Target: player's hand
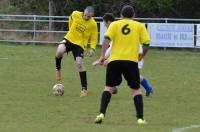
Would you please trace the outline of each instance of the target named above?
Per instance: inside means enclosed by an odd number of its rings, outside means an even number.
[[[100,57],[99,62],[100,65],[104,65],[105,59],[104,57]]]
[[[97,60],[92,63],[93,68],[94,67],[98,65],[100,65],[100,63],[99,59]]]
[[[98,65],[102,65],[106,67],[107,65],[107,60],[105,60],[102,62],[100,62],[100,59],[97,60],[92,63],[93,68],[94,67]]]
[[[103,65],[106,67],[108,63],[108,60],[104,60]]]
[[[90,48],[89,50],[88,48],[87,54],[90,58],[91,57],[93,56],[95,52],[94,49]]]

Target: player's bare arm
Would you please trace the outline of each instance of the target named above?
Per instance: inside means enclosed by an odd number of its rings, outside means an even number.
[[[110,39],[107,37],[105,37],[102,44],[101,55],[101,56],[99,60],[101,65],[103,65],[103,64],[105,60],[105,53],[108,48],[110,43]]]

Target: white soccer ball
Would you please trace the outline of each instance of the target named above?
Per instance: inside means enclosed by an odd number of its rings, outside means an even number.
[[[60,84],[55,84],[53,87],[53,94],[57,96],[62,96],[64,93],[64,85]]]

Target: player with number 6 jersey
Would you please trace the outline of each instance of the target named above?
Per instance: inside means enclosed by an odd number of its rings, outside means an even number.
[[[142,23],[133,20],[133,18],[135,13],[133,7],[129,5],[125,5],[121,11],[121,15],[122,19],[111,23],[108,29],[104,35],[104,39],[102,45],[101,53],[100,62],[103,63],[105,59],[105,53],[112,40],[112,46],[110,55],[106,69],[106,84],[104,90],[102,94],[99,113],[95,119],[95,123],[101,123],[105,117],[106,112],[107,108],[112,96],[113,91],[113,87],[120,85],[122,81],[122,75],[126,80],[131,92],[135,106],[136,110],[137,123],[140,125],[147,124],[143,117],[143,100],[142,93],[140,89],[140,77],[138,65],[138,61],[142,59],[147,53],[150,40],[148,33],[145,27]],[[139,55],[139,48],[140,44],[143,44],[143,53]]]

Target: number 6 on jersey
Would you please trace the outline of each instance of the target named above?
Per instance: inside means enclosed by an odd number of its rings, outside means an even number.
[[[128,28],[129,24],[127,24],[122,27],[122,32],[124,35],[128,35],[130,32],[131,31],[129,27]]]

